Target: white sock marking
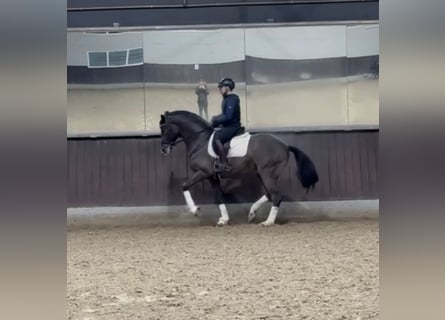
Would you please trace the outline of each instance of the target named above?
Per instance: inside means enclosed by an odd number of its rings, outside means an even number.
[[[226,222],[230,221],[229,220],[229,217],[227,209],[225,204],[221,204],[220,203],[219,208],[221,215],[221,219],[219,220],[222,220]]]
[[[198,208],[197,207],[195,204],[193,199],[189,191],[188,190],[183,192],[185,199],[185,200],[190,211],[195,214]]]
[[[278,207],[272,206],[267,219],[265,222],[267,224],[274,224],[275,222],[276,217],[278,212]]]
[[[250,209],[250,212],[255,212],[265,203],[269,201],[266,195],[264,195],[254,203],[252,205]]]

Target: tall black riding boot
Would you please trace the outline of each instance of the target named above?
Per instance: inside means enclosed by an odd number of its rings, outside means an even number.
[[[230,172],[232,169],[229,163],[228,163],[226,151],[223,145],[219,140],[215,140],[214,143],[217,150],[216,150],[219,156],[219,162],[216,162],[215,170],[218,172]]]

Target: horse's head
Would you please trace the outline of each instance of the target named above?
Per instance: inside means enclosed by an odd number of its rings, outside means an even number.
[[[175,124],[168,121],[168,113],[163,114],[165,115],[161,115],[161,119],[159,123],[161,132],[161,152],[166,155],[170,154],[174,145],[180,134],[179,129],[179,127]]]
[[[166,112],[162,115],[159,123],[161,132],[161,144],[162,146],[161,151],[165,154],[171,153],[172,147],[180,141],[184,141],[186,145],[192,143],[198,139],[209,138],[205,136],[210,134],[212,128],[206,121],[197,115],[189,111],[179,110],[180,111]]]

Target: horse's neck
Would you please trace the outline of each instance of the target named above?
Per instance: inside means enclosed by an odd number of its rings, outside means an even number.
[[[196,131],[192,127],[188,126],[184,123],[179,123],[179,136],[180,134],[181,138],[186,139],[191,136],[195,134]]]
[[[186,145],[188,153],[201,148],[201,147],[205,145],[208,140],[210,136],[211,132],[205,128],[199,128],[199,126],[190,126],[188,122],[184,122],[178,123],[180,130],[180,134]]]
[[[196,135],[190,142],[186,143],[187,152],[189,155],[193,154],[202,149],[206,147],[210,136],[209,130]]]

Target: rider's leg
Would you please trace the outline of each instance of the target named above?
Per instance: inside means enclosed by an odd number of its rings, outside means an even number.
[[[227,158],[226,151],[222,143],[219,139],[215,139],[215,143],[216,149],[222,163],[227,163]]]
[[[226,151],[223,144],[220,140],[216,138],[215,136],[213,145],[215,150],[219,157],[219,168],[217,168],[217,171],[229,171],[232,169],[231,168],[228,162]]]
[[[231,167],[228,161],[227,156],[227,151],[229,151],[224,149],[224,143],[228,142],[236,135],[239,130],[239,126],[233,126],[229,127],[224,127],[217,131],[215,135],[214,142],[215,148],[220,157],[220,167],[221,165],[223,171],[231,171]]]

